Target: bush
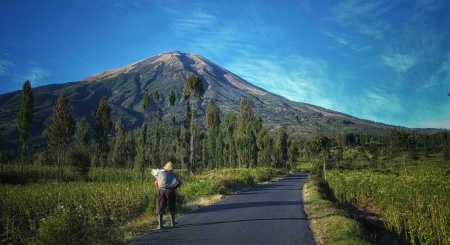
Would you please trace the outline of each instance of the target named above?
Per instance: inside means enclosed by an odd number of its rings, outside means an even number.
[[[72,244],[86,244],[88,235],[87,222],[87,217],[84,213],[83,209],[79,208],[71,210],[66,209],[61,206],[54,211],[52,215],[42,221],[40,225],[36,239],[36,244],[54,245],[65,244],[69,245]]]
[[[83,178],[83,179],[87,180],[88,175],[90,168],[91,161],[89,153],[85,152],[86,151],[76,149],[69,152],[68,156],[68,160],[69,164],[73,166],[75,169],[75,171],[79,173]]]

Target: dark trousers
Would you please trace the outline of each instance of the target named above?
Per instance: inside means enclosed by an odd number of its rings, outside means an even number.
[[[173,188],[159,188],[158,194],[156,202],[157,207],[156,208],[156,214],[165,214],[165,210],[168,204],[169,210],[173,214],[176,210],[176,196],[175,189]]]

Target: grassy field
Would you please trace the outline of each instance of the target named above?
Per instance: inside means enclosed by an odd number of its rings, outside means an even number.
[[[149,173],[143,182],[139,178],[139,173],[128,170],[106,169],[93,169],[90,182],[79,182],[70,170],[65,171],[65,182],[58,183],[51,181],[44,181],[52,179],[53,171],[31,167],[25,170],[27,177],[34,182],[23,185],[0,185],[0,214],[2,239],[5,243],[20,244],[121,244],[139,234],[138,230],[147,229],[151,222],[138,222],[154,213],[156,190],[152,184],[153,180]],[[186,209],[186,204],[191,203],[205,197],[227,194],[240,188],[269,180],[275,175],[282,174],[279,170],[264,168],[259,169],[228,169],[205,171],[192,176],[182,170],[178,171],[184,183],[177,193],[177,201],[181,210]],[[10,176],[19,170],[9,165],[8,170],[3,170],[2,176]]]
[[[304,207],[310,221],[310,226],[314,234],[314,237],[318,245],[352,245],[356,244],[361,245],[365,245],[372,244],[369,233],[356,221],[348,217],[347,213],[342,210],[337,203],[332,201],[331,198],[326,196],[330,194],[325,181],[317,175],[310,175],[303,189]]]
[[[340,171],[334,170],[327,173],[327,181],[335,197],[342,203],[348,203],[360,206],[369,203],[379,209],[382,220],[388,229],[400,235],[404,234],[411,244],[450,244],[450,187],[447,173],[441,169],[428,166],[411,166],[397,171],[357,170]]]

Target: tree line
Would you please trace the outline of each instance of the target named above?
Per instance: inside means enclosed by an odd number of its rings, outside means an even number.
[[[173,160],[192,173],[204,169],[241,167],[242,168],[268,167],[294,169],[299,159],[321,159],[324,163],[345,160],[344,152],[350,148],[358,148],[361,154],[371,161],[393,159],[401,153],[410,160],[416,160],[422,151],[426,157],[433,153],[442,152],[444,161],[449,162],[449,151],[447,131],[431,135],[392,129],[385,135],[369,135],[344,132],[333,136],[317,134],[312,140],[290,138],[281,126],[274,133],[265,128],[261,117],[253,112],[252,100],[245,98],[241,99],[236,113],[230,110],[221,114],[213,100],[209,101],[204,118],[197,118],[198,101],[202,100],[204,92],[202,80],[193,74],[185,80],[181,100],[186,102],[186,113],[180,126],[176,124],[177,120],[173,111],[173,107],[177,98],[173,90],[168,93],[169,104],[172,108],[171,124],[164,124],[160,101],[161,94],[157,91],[150,93],[144,93],[141,104],[145,119],[139,130],[125,132],[123,120],[119,117],[113,122],[111,109],[106,97],[102,97],[94,110],[95,126],[92,131],[85,115],[76,124],[72,116],[71,102],[63,91],[54,104],[51,120],[47,128],[48,147],[37,152],[34,157],[37,164],[51,164],[59,169],[57,179],[61,178],[65,165],[70,165],[87,178],[90,166],[127,168],[140,170],[143,179],[146,168],[154,168],[162,166],[165,161]],[[31,151],[28,147],[33,116],[34,102],[30,82],[26,81],[23,86],[17,124],[22,145],[20,152],[22,166],[31,159]],[[156,106],[154,123],[150,124],[149,107],[152,94]]]

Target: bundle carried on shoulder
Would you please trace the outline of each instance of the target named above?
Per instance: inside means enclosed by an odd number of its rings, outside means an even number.
[[[166,170],[169,168],[166,168],[167,164],[166,163],[165,169],[152,169],[151,172],[153,176],[157,179],[159,188],[173,188],[177,187],[178,183],[177,179],[175,178],[175,174],[171,171]],[[172,170],[172,168],[169,169]]]

